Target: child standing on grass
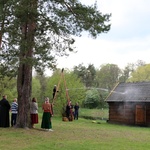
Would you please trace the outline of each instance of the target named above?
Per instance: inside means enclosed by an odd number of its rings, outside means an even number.
[[[12,127],[16,125],[17,114],[18,112],[18,107],[17,98],[14,98],[14,99],[11,105],[11,125]]]

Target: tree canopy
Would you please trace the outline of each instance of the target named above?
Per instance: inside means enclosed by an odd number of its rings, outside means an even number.
[[[1,60],[3,60],[3,65],[6,68],[5,73],[10,71],[10,69],[16,71],[18,66],[18,61],[25,63],[29,63],[33,65],[38,71],[43,70],[47,65],[50,69],[56,67],[56,55],[60,56],[67,55],[69,51],[73,51],[74,49],[73,45],[75,41],[73,36],[81,36],[81,31],[88,31],[91,37],[95,38],[101,33],[110,31],[110,23],[109,25],[110,14],[103,14],[98,11],[96,3],[91,6],[87,6],[83,5],[77,0],[71,0],[67,1],[61,0],[24,0],[10,0],[4,1],[0,4],[1,8],[0,32],[0,36],[2,39]],[[25,57],[20,59],[20,52],[24,51],[25,54],[29,49],[32,49],[32,56]],[[11,67],[7,68],[9,64]]]
[[[137,82],[142,81],[140,82],[145,81],[150,81],[150,64],[146,64],[148,65],[140,66],[136,69],[136,70],[131,73],[131,76],[128,80],[128,82]]]
[[[73,36],[81,36],[82,31],[88,31],[92,38],[96,38],[99,34],[107,32],[110,30],[110,23],[109,25],[110,14],[102,14],[97,8],[97,4],[90,6],[83,5],[79,0],[13,0],[2,0],[0,3],[0,42],[1,46],[0,57],[0,71],[3,71],[3,75],[12,76],[17,76],[17,82],[18,102],[19,108],[18,112],[17,127],[30,127],[30,117],[29,112],[32,89],[32,72],[33,67],[37,70],[35,71],[43,72],[45,67],[52,68],[56,68],[56,55],[61,56],[68,55],[68,52],[73,51],[73,44],[75,41]]]

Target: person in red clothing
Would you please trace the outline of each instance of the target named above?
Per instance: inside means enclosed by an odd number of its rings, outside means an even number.
[[[31,121],[32,128],[34,128],[34,124],[38,124],[38,104],[36,99],[35,96],[32,100],[30,107]]]
[[[52,107],[50,103],[49,104],[49,99],[48,96],[45,100],[45,101],[42,106],[43,112],[42,120],[41,127],[42,128],[48,131],[54,131],[52,129],[52,125],[51,118],[53,114],[52,111]]]

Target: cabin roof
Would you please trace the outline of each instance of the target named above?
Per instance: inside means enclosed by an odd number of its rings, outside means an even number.
[[[120,83],[113,89],[108,97],[107,96],[106,102],[128,102],[126,101],[131,102],[150,102],[150,82],[136,82],[134,83]]]

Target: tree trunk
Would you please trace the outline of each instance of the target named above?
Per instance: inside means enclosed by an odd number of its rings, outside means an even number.
[[[32,89],[32,68],[33,64],[32,62],[33,56],[34,38],[35,30],[36,28],[35,15],[36,17],[35,13],[29,12],[28,18],[24,19],[20,19],[22,20],[26,20],[26,21],[21,23],[22,39],[21,38],[20,50],[18,74],[17,82],[18,100],[18,111],[17,122],[16,127],[25,128],[29,128],[31,127],[30,110],[31,93]],[[30,1],[28,4],[33,12],[34,12],[35,9],[37,9],[37,0],[30,0]],[[25,16],[20,16],[23,17]]]
[[[18,106],[19,106],[18,110],[17,123],[17,127],[23,128],[30,127],[31,127],[30,120],[30,107],[31,91],[32,75],[32,67],[28,65],[22,64],[20,64],[18,74],[17,84],[18,86],[17,85],[18,95]]]
[[[0,27],[0,49],[2,46],[2,38],[4,30],[4,22],[6,18],[5,17],[6,10],[4,4],[5,4],[4,1],[0,4],[1,9],[0,13],[2,14],[1,17],[2,17],[0,21],[1,26]]]

